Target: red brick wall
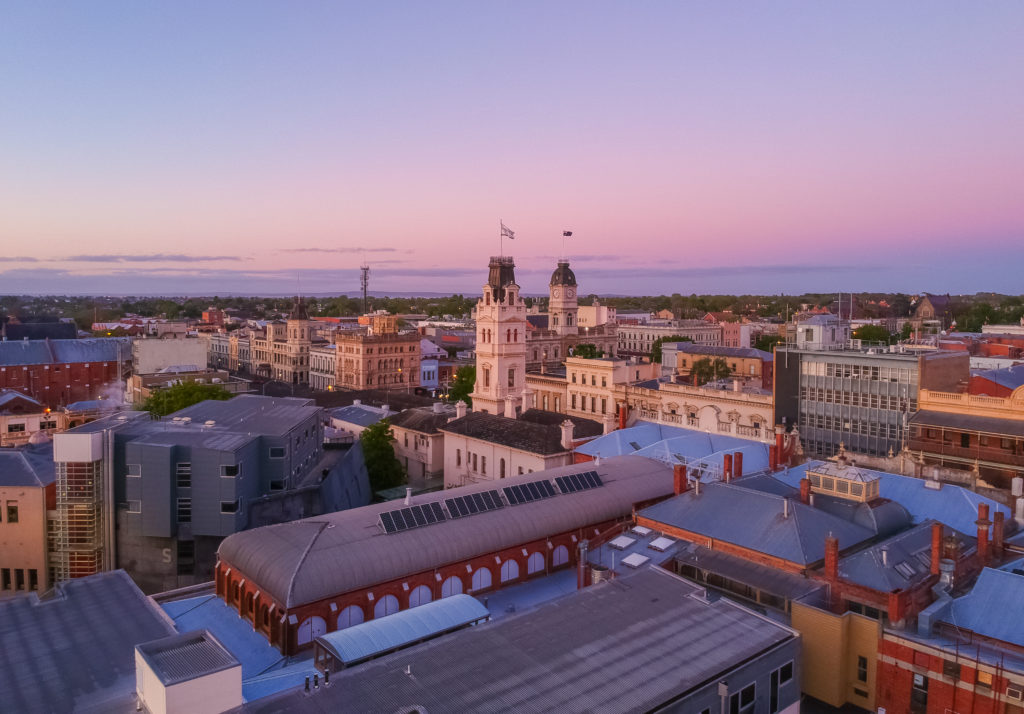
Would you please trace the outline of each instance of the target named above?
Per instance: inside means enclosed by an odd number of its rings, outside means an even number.
[[[103,362],[16,366],[7,366],[0,368],[0,388],[14,389],[31,396],[50,408],[57,408],[78,401],[98,399],[108,385],[118,381],[119,364],[115,362]]]

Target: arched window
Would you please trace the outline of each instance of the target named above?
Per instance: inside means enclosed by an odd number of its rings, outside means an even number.
[[[297,634],[297,644],[300,646],[311,643],[317,637],[326,633],[326,624],[324,620],[316,615],[303,621],[299,626]]]
[[[563,545],[559,545],[554,550],[552,556],[552,566],[556,567],[564,565],[568,563],[568,548]]]
[[[393,595],[386,595],[376,602],[374,609],[374,618],[377,619],[393,614],[399,611],[399,600]]]
[[[429,603],[432,599],[432,594],[430,588],[424,585],[421,585],[412,590],[409,596],[409,608],[412,608]]]
[[[471,591],[480,591],[490,588],[492,584],[492,576],[490,570],[486,567],[481,567],[474,571],[472,578],[472,584]]]
[[[507,328],[506,335],[506,343],[511,342],[511,330]]]
[[[254,593],[248,593],[245,597],[245,601],[244,614],[254,613]]]
[[[545,563],[544,555],[539,552],[534,552],[529,555],[527,566],[527,574],[533,574],[544,571]]]
[[[261,606],[261,611],[260,620],[263,627],[268,627],[270,623],[269,611],[269,607],[266,605]]]
[[[506,468],[505,459],[501,458],[499,462],[499,478],[505,478],[506,472]]]
[[[513,332],[513,342],[518,342],[518,329],[514,329]]]
[[[342,610],[339,615],[337,621],[337,629],[339,630],[363,623],[364,619],[364,613],[361,607],[354,605],[350,605]]]
[[[510,582],[519,578],[519,566],[517,561],[513,559],[509,559],[502,563],[501,572],[501,582]]]
[[[463,584],[461,578],[457,576],[451,576],[442,583],[442,599],[454,595],[461,594],[463,590]]]

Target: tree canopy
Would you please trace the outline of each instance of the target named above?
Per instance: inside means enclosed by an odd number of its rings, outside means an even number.
[[[157,416],[165,416],[205,400],[226,400],[231,399],[233,395],[220,385],[212,384],[202,384],[194,382],[183,382],[172,386],[168,388],[155,391],[143,402],[142,409],[146,410]]]
[[[782,342],[782,337],[777,334],[762,333],[755,342],[754,347],[757,349],[767,352],[772,353],[776,344]]]
[[[360,440],[372,491],[378,491],[402,485],[406,479],[406,474],[401,464],[395,456],[393,442],[394,436],[389,419],[384,419],[369,426],[361,433]]]
[[[853,338],[869,342],[876,342],[888,343],[892,342],[893,336],[888,329],[880,325],[863,325],[853,332]]]
[[[452,402],[462,401],[471,407],[472,403],[471,394],[475,386],[476,370],[475,366],[468,365],[459,368],[449,389],[448,400]]]
[[[573,349],[572,356],[590,359],[599,358],[604,356],[604,351],[599,349],[592,343],[577,344]]]
[[[717,357],[713,359],[709,358],[702,358],[694,361],[691,370],[691,375],[694,385],[701,385],[719,379],[723,379],[729,377],[732,373],[725,359]]]

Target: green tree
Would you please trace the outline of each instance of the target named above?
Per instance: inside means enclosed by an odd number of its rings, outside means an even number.
[[[596,345],[589,343],[583,343],[575,346],[573,350],[573,356],[583,358],[592,359],[602,357],[604,356],[604,351],[597,349]]]
[[[853,338],[869,342],[876,342],[889,343],[892,339],[892,335],[886,327],[879,325],[865,325],[856,329],[853,333]]]
[[[755,342],[754,347],[757,349],[767,352],[772,353],[774,349],[774,346],[782,341],[782,337],[777,334],[772,334],[762,333]]]
[[[384,419],[366,428],[361,434],[360,439],[372,491],[378,491],[399,486],[405,482],[406,477],[403,467],[395,456],[393,442],[394,436],[389,419]]]
[[[725,360],[720,357],[712,359],[710,358],[702,358],[694,361],[691,370],[691,376],[694,384],[699,386],[718,379],[722,379],[731,376],[731,371]]]
[[[670,336],[658,338],[652,343],[651,362],[660,363],[662,359],[662,345],[667,342],[669,343],[676,342],[693,342],[690,338],[682,336]]]
[[[449,389],[448,400],[452,402],[464,401],[467,405],[472,406],[472,401],[470,396],[475,386],[476,371],[475,366],[467,365],[459,368]]]
[[[900,333],[900,339],[905,341],[911,338],[912,330],[912,325],[909,320],[904,323]]]
[[[142,409],[146,410],[157,416],[165,416],[205,400],[229,400],[233,395],[221,386],[214,384],[203,384],[192,382],[184,382],[165,389],[161,389],[154,392],[143,402]]]

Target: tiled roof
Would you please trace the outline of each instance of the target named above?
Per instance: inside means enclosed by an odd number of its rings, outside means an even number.
[[[461,419],[454,420],[441,427],[441,431],[465,436],[545,456],[563,453],[567,451],[561,444],[561,430],[559,426],[539,423],[523,418],[515,419],[483,412],[471,412]],[[574,439],[593,433],[581,434],[580,431],[593,432],[593,427],[579,427],[578,422],[586,423],[591,420],[573,420],[577,425],[574,431]],[[568,417],[558,415],[563,422]],[[599,434],[602,425],[597,424]]]
[[[404,410],[390,418],[392,426],[406,429],[426,434],[433,434],[438,432],[439,428],[454,418],[456,412],[448,407],[439,413],[434,412],[433,408],[425,407]]]

